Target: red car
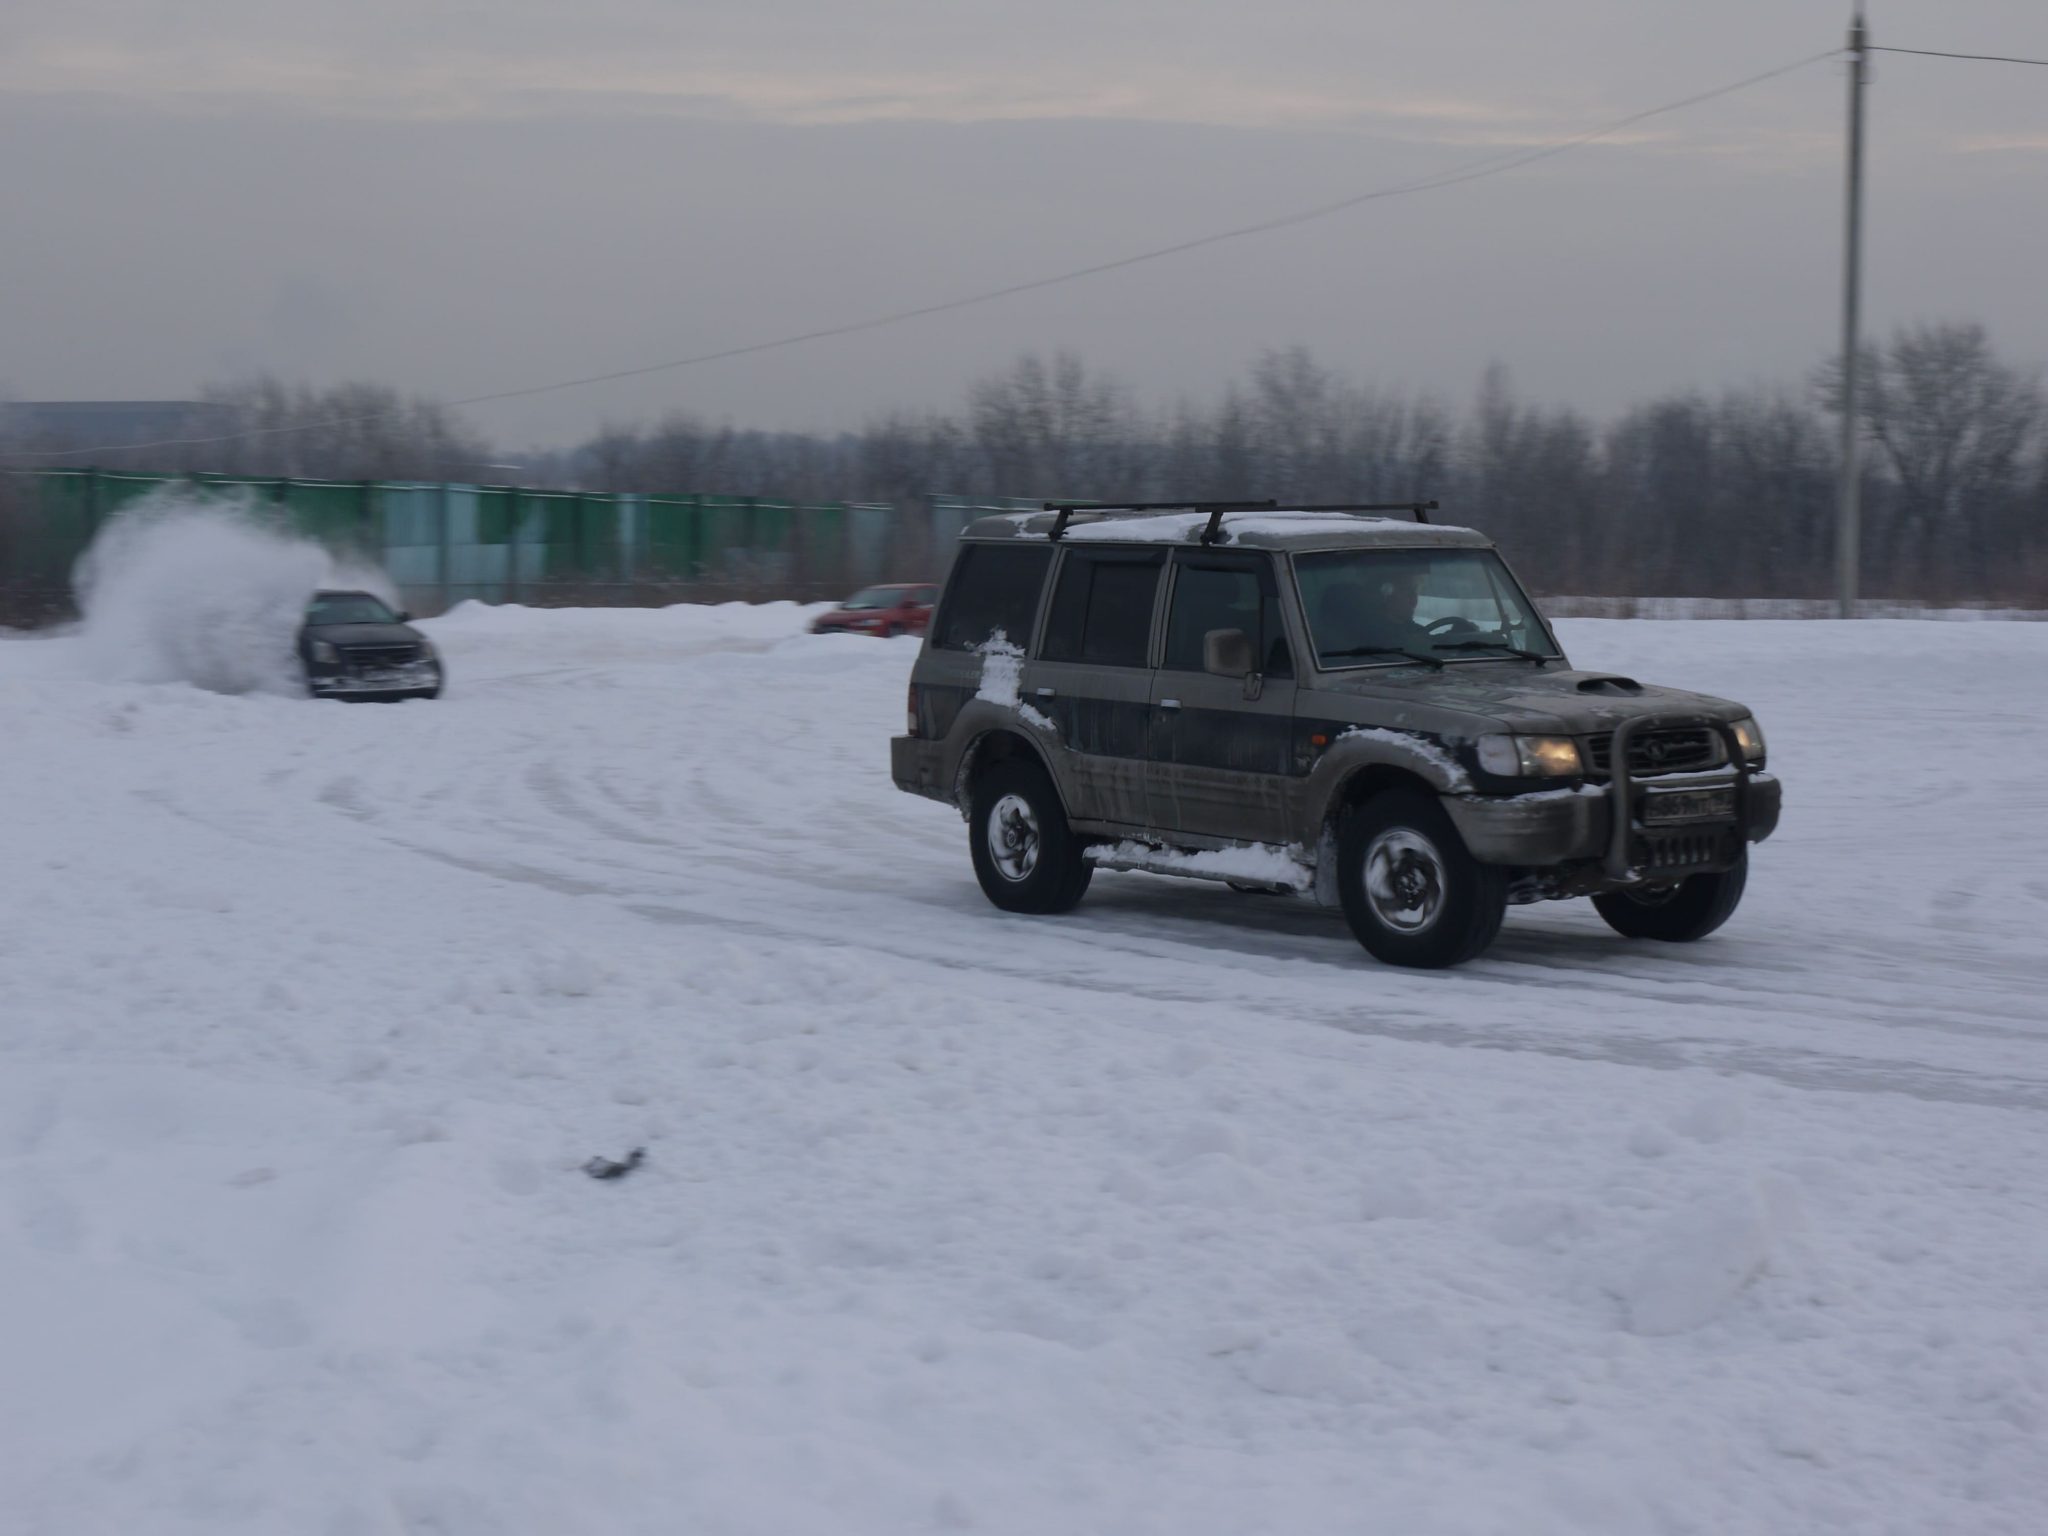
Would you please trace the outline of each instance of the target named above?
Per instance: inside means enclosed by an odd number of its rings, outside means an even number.
[[[937,595],[937,586],[926,584],[877,585],[858,592],[835,609],[815,617],[809,629],[813,633],[859,632],[888,637],[901,634],[922,635],[928,626]]]

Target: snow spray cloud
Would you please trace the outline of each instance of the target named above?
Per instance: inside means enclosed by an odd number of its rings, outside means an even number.
[[[152,493],[110,521],[79,561],[72,578],[83,618],[81,636],[93,674],[115,681],[187,683],[216,692],[300,694],[301,690],[294,641],[311,594],[325,585],[343,585],[395,597],[380,574],[343,566],[324,547],[259,514],[251,503],[173,489]]]

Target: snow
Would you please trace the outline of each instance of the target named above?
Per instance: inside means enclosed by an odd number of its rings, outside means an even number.
[[[1397,747],[1405,754],[1431,764],[1443,777],[1443,788],[1454,793],[1467,791],[1471,788],[1469,776],[1455,757],[1428,739],[1412,732],[1378,728],[1352,727],[1340,733],[1336,739],[1340,742],[1353,739],[1377,742]]]
[[[1835,619],[1839,613],[1837,600],[1820,598],[1618,597],[1552,595],[1544,598],[1542,606],[1551,617],[1735,620],[1776,619]],[[1858,599],[1854,607],[1858,617],[1983,622],[2048,620],[2048,610],[2001,607],[1939,607],[1923,603],[1876,599]]]
[[[297,692],[295,642],[311,595],[321,587],[374,591],[395,603],[396,594],[380,574],[348,566],[319,545],[264,518],[253,503],[224,502],[166,488],[143,497],[110,522],[80,562],[74,579],[81,607],[81,657],[91,676],[139,682],[186,682],[218,692]]]
[[[1574,660],[1752,703],[1788,792],[1783,830],[1757,853],[1745,906],[1718,936],[1686,948],[1621,941],[1582,902],[1517,908],[1486,958],[1450,974],[1376,967],[1331,912],[1150,874],[1103,874],[1071,917],[1007,917],[978,894],[957,816],[890,786],[886,755],[917,641],[804,635],[801,607],[599,612],[465,608],[429,624],[455,682],[441,702],[351,707],[108,674],[82,633],[0,645],[0,1297],[0,1530],[97,1533],[1033,1533],[2032,1533],[2048,1527],[2048,1062],[2047,627],[2017,624],[1564,622]],[[639,1146],[645,1163],[614,1181],[581,1170]]]
[[[999,630],[975,650],[982,659],[982,675],[976,698],[1006,708],[1018,708],[1020,697],[1020,685],[1024,651],[1009,641],[1005,633]]]
[[[1022,649],[1009,641],[1004,631],[998,630],[975,651],[984,661],[976,698],[1015,711],[1023,722],[1048,735],[1057,734],[1057,725],[1052,719],[1034,706],[1020,701],[1021,675],[1025,654]]]
[[[1136,864],[1154,870],[1205,878],[1265,883],[1306,890],[1314,880],[1299,850],[1263,844],[1245,844],[1222,849],[1177,851],[1127,840],[1090,849],[1090,856],[1101,864]]]
[[[1397,534],[1419,530],[1415,537],[1426,543],[1468,542],[1480,538],[1472,530],[1449,524],[1423,524],[1408,516],[1389,517],[1363,514],[1342,515],[1273,509],[1226,513],[1222,529],[1232,538],[1246,533],[1282,537],[1324,534],[1369,525]],[[1211,513],[1204,511],[1127,515],[1072,522],[1061,538],[1079,542],[1187,543],[1196,539],[1207,526]],[[1016,519],[1019,523],[1044,514],[1025,514]]]

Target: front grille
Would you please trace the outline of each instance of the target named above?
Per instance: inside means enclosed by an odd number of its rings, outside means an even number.
[[[1630,772],[1639,776],[1710,769],[1725,763],[1725,748],[1717,732],[1709,728],[1681,728],[1638,733],[1630,747]],[[1606,777],[1611,771],[1612,732],[1583,738],[1582,743],[1591,773]]]
[[[391,644],[387,645],[355,646],[343,648],[341,653],[345,664],[354,670],[377,670],[410,664],[418,659],[418,646],[414,644]]]
[[[1733,855],[1730,835],[1725,829],[1656,834],[1638,837],[1633,862],[1639,870],[1670,870],[1727,864],[1732,861]]]

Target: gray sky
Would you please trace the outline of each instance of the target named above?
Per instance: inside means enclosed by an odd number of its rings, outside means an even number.
[[[166,397],[257,368],[322,382],[363,376],[450,398],[647,363],[950,298],[1278,214],[1530,144],[1815,53],[1842,40],[1848,0],[1441,0],[1425,3],[1161,0],[578,0],[9,0],[0,25],[0,392],[19,398]],[[1832,61],[1524,170],[880,333],[473,411],[501,442],[568,441],[598,426],[682,409],[751,426],[852,429],[886,408],[955,405],[966,383],[1027,349],[1074,348],[1154,401],[1212,397],[1265,347],[1301,343],[1354,377],[1465,398],[1496,359],[1527,393],[1600,411],[1659,390],[1760,378],[1796,380],[1835,343],[1844,67]],[[1872,95],[1870,320],[1979,318],[2013,360],[2048,361],[2048,70],[1880,55]],[[2048,8],[2038,0],[1874,0],[1879,43],[2048,57]]]

